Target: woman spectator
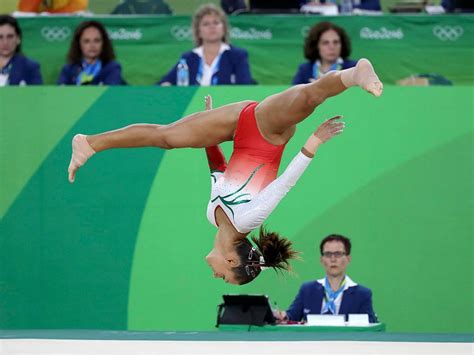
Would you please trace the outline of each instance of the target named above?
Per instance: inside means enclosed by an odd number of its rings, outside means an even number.
[[[348,58],[351,52],[351,44],[350,39],[344,29],[330,22],[322,22],[313,26],[310,30],[305,40],[304,49],[304,55],[309,61],[300,65],[293,79],[292,84],[305,84],[313,81],[330,71],[350,68],[355,66],[356,62]]]
[[[218,85],[245,84],[254,84],[250,71],[248,60],[248,55],[246,50],[229,45],[228,22],[226,16],[222,10],[213,4],[208,4],[200,7],[193,16],[192,27],[195,45],[194,49],[183,54],[177,64],[160,80],[159,84],[164,86],[177,84],[177,67],[180,61],[185,61],[189,69],[189,85],[199,85],[203,86]]]
[[[16,19],[8,15],[0,15],[0,86],[13,85],[40,85],[43,83],[40,71],[40,67],[38,63],[22,55],[21,50],[22,32]]]
[[[71,43],[67,58],[68,63],[63,67],[58,80],[58,84],[63,85],[120,85],[124,83],[121,74],[121,65],[116,61],[113,46],[103,25],[96,21],[86,21],[79,24],[74,33]]]

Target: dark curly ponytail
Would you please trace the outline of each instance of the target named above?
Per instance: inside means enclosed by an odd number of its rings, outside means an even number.
[[[251,239],[256,247],[253,247],[250,241],[246,238],[238,243],[236,247],[236,251],[240,258],[240,266],[233,268],[236,280],[242,285],[251,282],[259,275],[263,268],[272,268],[277,271],[280,270],[285,270],[289,271],[291,268],[289,262],[290,259],[294,259],[298,257],[298,253],[292,249],[292,241],[282,237],[278,233],[269,232],[263,225],[260,229],[258,237],[252,235]]]
[[[292,250],[292,242],[286,238],[282,238],[278,233],[273,232],[269,232],[263,225],[260,229],[259,238],[253,237],[251,238],[264,258],[264,267],[270,267],[276,270],[280,269],[289,271],[290,269],[289,259],[294,259],[298,256],[298,252]]]

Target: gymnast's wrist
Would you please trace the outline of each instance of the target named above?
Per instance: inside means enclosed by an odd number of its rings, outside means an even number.
[[[313,158],[315,154],[315,151],[313,154],[308,148],[307,150],[306,146],[303,146],[301,149],[301,153],[307,157],[309,158]]]

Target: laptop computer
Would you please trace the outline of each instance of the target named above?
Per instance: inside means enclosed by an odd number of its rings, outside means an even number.
[[[217,326],[223,324],[259,325],[260,326],[267,324],[274,324],[276,321],[270,306],[268,297],[265,295],[223,295],[224,302],[219,307],[217,321]]]

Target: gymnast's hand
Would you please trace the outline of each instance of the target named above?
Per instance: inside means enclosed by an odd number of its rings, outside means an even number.
[[[304,154],[310,157],[314,156],[317,149],[320,145],[326,142],[336,135],[342,133],[345,126],[344,122],[338,121],[343,116],[336,116],[327,120],[321,124],[313,134],[309,137],[302,150]]]
[[[212,110],[212,97],[210,95],[206,95],[205,98],[205,110]]]
[[[327,120],[319,126],[313,135],[323,143],[327,142],[330,139],[334,136],[340,134],[343,130],[345,126],[345,122],[337,121],[343,117],[341,116],[336,116]]]

